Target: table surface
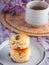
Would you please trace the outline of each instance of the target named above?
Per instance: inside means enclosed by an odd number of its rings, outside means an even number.
[[[46,50],[46,52],[47,53],[46,55],[47,57],[44,65],[49,65],[49,36],[48,37],[32,37],[33,38],[33,40],[35,40],[37,41],[40,43],[45,47]],[[0,44],[2,44],[2,42],[4,42],[5,40],[9,39],[10,34],[14,34],[14,32],[8,29],[1,24],[1,20],[0,20]],[[1,10],[1,6],[0,6],[0,10]],[[0,4],[1,5],[1,4]]]

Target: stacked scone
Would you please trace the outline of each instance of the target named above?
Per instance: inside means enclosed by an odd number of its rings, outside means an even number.
[[[29,37],[27,35],[23,34],[14,34],[10,36],[9,46],[10,48],[10,57],[16,62],[25,62],[29,60],[31,55],[31,53],[29,45],[30,41],[29,42]]]

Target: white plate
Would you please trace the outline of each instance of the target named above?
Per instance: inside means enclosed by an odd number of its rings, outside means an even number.
[[[32,39],[30,43],[31,53],[31,58],[28,62],[22,63],[14,63],[10,58],[8,54],[9,54],[9,47],[8,46],[9,40],[8,40],[4,42],[0,45],[0,62],[4,64],[5,65],[28,65],[26,64],[31,65],[39,65],[42,61],[43,63],[43,61],[45,57],[45,52],[44,54],[45,51],[44,47],[40,44],[37,42],[33,40]]]

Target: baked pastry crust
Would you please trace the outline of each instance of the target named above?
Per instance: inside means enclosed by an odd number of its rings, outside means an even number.
[[[23,62],[25,62],[29,60],[31,56],[31,52],[29,47],[25,49],[10,49],[10,56],[13,60],[13,61],[21,63],[20,62],[22,63]]]
[[[17,48],[23,49],[28,47],[30,42],[29,41],[29,37],[27,35],[23,34],[14,34],[10,36],[9,47],[14,49]]]
[[[20,63],[28,61],[30,59],[31,53],[29,45],[30,41],[29,40],[29,36],[28,36],[24,34],[14,34],[10,35],[9,43],[10,51],[10,57],[11,57],[13,61],[18,62],[22,62]]]

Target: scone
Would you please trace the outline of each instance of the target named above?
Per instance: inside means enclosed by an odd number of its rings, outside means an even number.
[[[29,39],[29,37],[27,35],[23,34],[14,34],[10,36],[10,39],[9,44],[10,48],[14,49],[17,48],[23,49],[28,47],[30,42]]]
[[[10,57],[11,57],[13,61],[21,63],[19,62],[25,62],[29,60],[31,55],[31,52],[29,46],[28,48],[22,49],[10,49]]]
[[[13,34],[12,36],[11,34],[9,41],[10,53],[10,57],[16,62],[25,62],[29,60],[31,55],[31,53],[29,45],[30,41],[29,43],[29,36],[28,36],[24,34]]]

